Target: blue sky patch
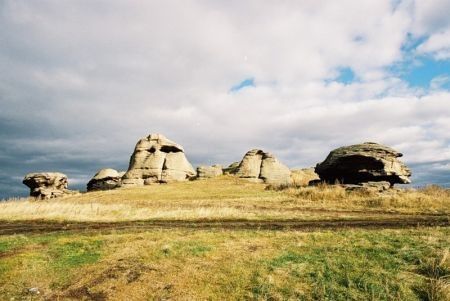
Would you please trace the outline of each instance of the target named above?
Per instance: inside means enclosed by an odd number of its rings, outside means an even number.
[[[335,80],[336,81],[340,83],[342,83],[346,85],[350,84],[354,82],[356,78],[355,74],[351,68],[347,67],[344,67],[339,69],[339,74]]]
[[[436,80],[440,79],[440,83],[439,88],[450,89],[450,82],[444,79],[450,77],[450,61],[446,60],[436,60],[428,56],[424,56],[417,58],[411,62],[406,62],[399,67],[403,69],[400,74],[400,77],[408,83],[411,87],[432,88],[432,83],[433,79],[435,79],[434,83],[436,84]]]
[[[247,87],[255,87],[254,78],[247,78],[241,82],[231,87],[230,92],[237,92]]]

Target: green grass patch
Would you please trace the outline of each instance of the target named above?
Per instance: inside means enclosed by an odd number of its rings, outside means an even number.
[[[52,263],[53,267],[58,269],[63,268],[63,269],[76,267],[97,262],[101,255],[100,251],[103,244],[102,240],[83,240],[79,241],[71,241],[59,243],[55,245],[50,247],[49,252],[52,258]]]
[[[161,249],[162,254],[166,257],[170,256],[176,258],[180,258],[188,256],[203,256],[214,249],[206,242],[193,240],[194,241],[184,240],[177,240],[170,244],[164,245]]]
[[[258,273],[262,275],[273,275],[281,280],[277,286],[273,284],[269,286],[262,276],[252,278],[254,296],[258,298],[273,295],[281,295],[282,299],[333,300],[420,300],[411,284],[419,280],[418,275],[411,277],[413,269],[422,259],[428,257],[433,248],[430,244],[419,239],[417,234],[408,235],[392,233],[377,233],[357,231],[342,232],[335,234],[324,234],[310,237],[310,241],[307,245],[296,247],[290,246],[275,257],[264,261],[265,271]],[[307,283],[309,288],[302,294],[295,282]]]
[[[450,270],[449,266],[450,228],[415,228],[396,230],[362,230],[352,229],[310,232],[293,231],[211,230],[183,230],[173,229],[136,232],[129,231],[97,234],[69,233],[4,237],[1,242],[13,240],[23,241],[19,253],[0,260],[8,269],[0,277],[0,298],[6,296],[21,296],[23,290],[30,287],[40,287],[44,292],[61,292],[85,286],[94,292],[108,288],[108,294],[127,299],[121,293],[134,294],[136,300],[180,299],[188,292],[191,299],[200,300],[446,300],[446,285]],[[134,281],[128,282],[129,275],[137,275]],[[432,296],[444,296],[437,299]]]
[[[19,236],[0,237],[0,254],[8,252],[10,252],[21,247],[29,241],[29,239],[24,236],[21,235]]]

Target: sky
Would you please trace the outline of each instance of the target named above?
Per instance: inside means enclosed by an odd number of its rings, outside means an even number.
[[[413,171],[413,185],[438,184],[450,187],[450,17],[450,0],[340,0],[309,1],[259,0],[220,1],[194,0],[172,1],[99,0],[47,1],[0,0],[0,198],[27,195],[28,189],[21,183],[26,172],[59,171],[68,175],[70,188],[84,189],[87,182],[99,169],[107,167],[125,171],[136,142],[151,133],[159,133],[184,146],[187,158],[194,166],[217,163],[225,165],[240,160],[248,149],[259,148],[271,152],[291,168],[310,167],[324,160],[330,150],[340,146],[370,141],[386,144],[403,153],[402,159]]]

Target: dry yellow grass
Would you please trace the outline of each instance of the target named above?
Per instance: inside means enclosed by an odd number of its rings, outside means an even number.
[[[149,232],[73,233],[0,237],[0,247],[6,248],[9,255],[0,258],[0,300],[33,300],[348,300],[420,300],[421,295],[436,291],[436,285],[430,286],[429,279],[445,281],[449,274],[448,262],[442,263],[441,254],[450,247],[449,228],[409,229],[405,230],[348,230],[307,233],[292,231],[227,231],[213,230],[203,231],[181,230],[154,230]],[[440,289],[441,298],[436,300],[446,301],[447,293]],[[30,293],[29,288],[38,288],[40,295]],[[436,261],[442,271],[435,275]]]
[[[283,219],[302,219],[353,218],[363,213],[366,218],[375,217],[381,214],[403,213],[414,214],[450,214],[450,191],[435,186],[416,190],[395,190],[382,194],[371,192],[347,192],[342,187],[323,185],[316,187],[292,188],[278,191],[267,189],[265,185],[247,182],[231,176],[224,176],[218,178],[207,180],[130,188],[80,194],[63,198],[43,201],[35,201],[31,199],[14,200],[0,202],[0,220],[33,220],[37,219],[79,221],[122,221],[164,219],[248,219],[252,220]]]
[[[446,301],[448,294],[449,263],[445,254],[450,247],[450,231],[448,227],[414,228],[398,230],[385,230],[342,229],[330,231],[304,232],[287,229],[279,230],[208,229],[166,228],[61,232],[53,233],[0,236],[0,299],[11,300],[170,300],[421,300],[422,296],[432,295]],[[31,199],[13,200],[0,203],[0,220],[117,221],[150,220],[221,220],[229,219],[274,220],[375,219],[401,215],[441,214],[448,217],[450,211],[450,191],[434,186],[416,190],[394,190],[381,194],[373,192],[347,192],[342,187],[322,185],[317,187],[289,188],[279,190],[267,189],[265,185],[246,182],[230,176],[224,176],[215,179],[87,193],[45,201],[35,201]],[[38,288],[39,296],[29,289]]]

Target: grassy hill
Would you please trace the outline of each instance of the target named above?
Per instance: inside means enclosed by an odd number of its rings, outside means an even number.
[[[373,192],[347,192],[342,187],[327,186],[281,189],[268,189],[265,185],[246,182],[230,176],[224,176],[215,179],[87,193],[49,201],[13,200],[0,203],[0,300],[449,300],[450,249],[450,191],[437,187],[414,190],[395,190],[381,194]]]

